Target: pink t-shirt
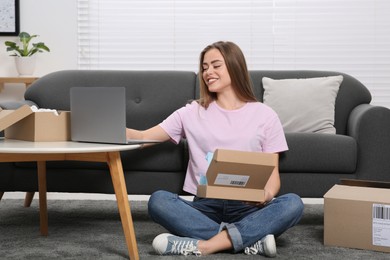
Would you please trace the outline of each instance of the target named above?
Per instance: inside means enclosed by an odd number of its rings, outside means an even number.
[[[197,187],[201,175],[205,175],[208,167],[206,156],[208,152],[213,152],[217,149],[227,149],[245,151],[253,151],[275,153],[284,151],[288,149],[283,129],[277,114],[269,107],[262,103],[258,102],[249,102],[239,109],[235,110],[226,110],[218,106],[216,102],[212,102],[206,110],[195,101],[193,102],[177,110],[161,123],[160,125],[169,135],[173,142],[178,143],[182,137],[187,139],[189,150],[189,162],[183,190],[192,194],[196,194]]]

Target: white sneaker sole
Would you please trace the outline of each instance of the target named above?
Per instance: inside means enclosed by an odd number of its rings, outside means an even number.
[[[263,241],[264,245],[264,252],[266,256],[271,257],[275,257],[277,253],[276,250],[276,245],[274,235],[270,234],[266,236]]]
[[[168,240],[167,238],[168,236],[172,236],[172,234],[167,233],[163,233],[155,237],[152,243],[152,247],[154,248],[155,252],[159,254],[159,255],[163,255],[165,252],[168,244]]]

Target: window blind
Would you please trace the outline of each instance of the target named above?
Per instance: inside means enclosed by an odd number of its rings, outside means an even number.
[[[197,71],[199,54],[206,45],[219,40],[228,40],[237,43],[242,49],[247,59],[249,69],[255,70],[270,69],[279,70],[306,69],[340,71],[354,76],[370,89],[373,96],[373,104],[390,107],[390,14],[390,1],[382,0],[294,0],[242,0],[238,1],[226,0],[128,0],[78,0],[78,64],[80,69],[164,70],[188,70]]]

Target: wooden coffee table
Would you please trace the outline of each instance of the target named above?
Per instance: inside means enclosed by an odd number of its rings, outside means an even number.
[[[38,169],[38,180],[40,219],[40,231],[42,235],[47,236],[48,232],[47,198],[46,177],[46,161],[72,160],[77,161],[105,162],[108,164],[114,188],[119,211],[122,224],[129,253],[130,259],[139,259],[138,251],[133,223],[124,176],[120,155],[120,151],[138,149],[141,145],[121,145],[103,144],[70,142],[32,142],[15,140],[0,138],[0,162],[21,162],[36,161]]]

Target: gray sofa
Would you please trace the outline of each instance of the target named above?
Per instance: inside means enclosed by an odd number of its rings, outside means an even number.
[[[354,78],[343,73],[324,71],[250,71],[257,97],[262,100],[263,95],[262,78],[267,77],[275,79],[294,78],[306,78],[339,75],[344,76],[336,101],[335,110],[335,126],[337,134],[291,133],[286,134],[289,150],[280,155],[280,168],[282,183],[281,193],[294,192],[303,197],[322,197],[326,191],[343,178],[390,181],[390,110],[384,107],[370,105],[371,96],[367,88]],[[159,123],[178,108],[184,105],[190,100],[198,98],[199,86],[196,73],[187,71],[92,71],[68,70],[51,73],[34,82],[25,92],[25,101],[0,103],[2,109],[13,109],[25,103],[35,104],[39,107],[63,110],[69,110],[69,91],[71,87],[122,86],[126,87],[127,110],[127,127],[139,129],[146,129]],[[168,142],[140,150],[123,152],[121,155],[129,194],[150,194],[160,188],[183,194],[182,187],[188,160],[186,141],[177,145]],[[81,162],[48,162],[47,187],[49,192],[113,193],[112,182],[106,164]],[[37,191],[37,178],[35,163],[0,163],[0,191]]]

